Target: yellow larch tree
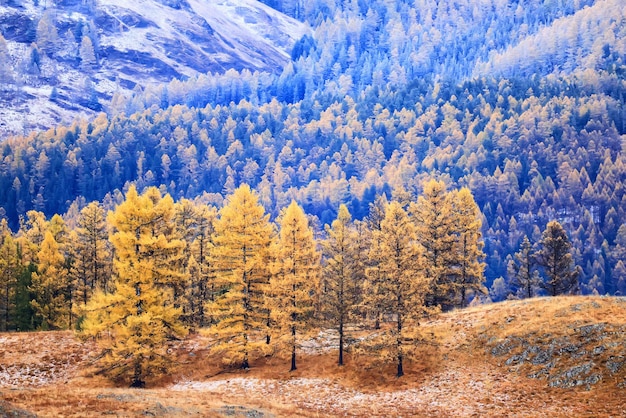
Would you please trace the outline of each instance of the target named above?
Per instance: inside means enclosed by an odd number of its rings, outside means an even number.
[[[213,247],[214,223],[217,216],[217,211],[214,207],[194,202],[187,199],[182,199],[175,204],[176,220],[176,226],[181,237],[187,244],[184,251],[183,268],[192,277],[185,290],[184,320],[190,327],[205,327],[208,323],[204,307],[207,300],[211,300],[212,270],[210,262],[210,257]]]
[[[25,264],[31,263],[38,264],[37,255],[40,249],[40,246],[43,241],[45,233],[49,229],[49,224],[42,212],[31,210],[26,213],[26,218],[20,218],[20,228],[17,235],[17,240],[22,250],[23,259]]]
[[[18,275],[22,269],[18,245],[14,239],[11,232],[8,227],[4,228],[0,227],[0,322],[0,331],[6,331],[10,328],[12,320],[11,315],[15,307],[15,295]],[[3,225],[6,221],[3,218],[2,222]]]
[[[404,361],[412,357],[421,338],[419,331],[419,320],[431,311],[424,303],[431,281],[421,273],[422,269],[419,263],[419,247],[416,243],[416,228],[399,202],[393,201],[387,205],[380,231],[373,231],[374,237],[379,243],[381,276],[365,294],[366,302],[380,307],[384,317],[393,318],[393,326],[385,327],[371,339],[361,344],[361,349],[367,352],[374,353],[378,359],[384,362],[395,362],[397,366],[397,377],[404,376]]]
[[[337,329],[339,336],[339,353],[338,362],[340,366],[344,365],[344,353],[346,336],[346,325],[355,319],[360,306],[364,273],[362,265],[359,261],[358,247],[356,246],[357,234],[351,220],[351,216],[346,206],[341,204],[337,216],[330,226],[326,226],[327,238],[322,242],[323,264],[323,274],[321,295],[323,299],[322,308],[324,319]]]
[[[469,295],[486,294],[487,290],[484,285],[484,275],[485,265],[483,261],[485,257],[483,250],[484,244],[481,231],[482,223],[480,211],[469,189],[463,188],[457,191],[452,192],[453,213],[456,220],[455,224],[457,231],[454,252],[457,259],[455,273],[453,280],[457,291],[457,304],[464,308],[467,304]]]
[[[374,231],[380,232],[382,221],[385,216],[385,209],[389,203],[385,195],[383,194],[376,197],[375,201],[369,204],[369,213],[365,221],[369,235],[369,250],[367,254],[368,259],[367,266],[365,271],[366,275],[366,287],[371,288],[377,285],[378,281],[382,279],[382,273],[380,267],[381,264],[380,241],[381,234]],[[381,309],[377,305],[375,300],[374,305],[367,306],[374,318],[375,323],[374,328],[379,330],[381,319]]]
[[[50,230],[46,231],[37,256],[39,262],[36,271],[32,276],[30,290],[36,297],[30,302],[40,328],[45,330],[50,329],[60,329],[67,328],[69,324],[69,309],[66,296],[68,275],[65,263],[65,258],[59,249],[59,245],[54,238]]]
[[[185,243],[176,236],[173,229],[174,203],[169,194],[162,197],[158,189],[151,187],[139,196],[135,186],[131,186],[126,194],[126,200],[106,217],[112,229],[110,239],[115,251],[113,285],[112,293],[97,291],[87,306],[81,334],[85,337],[98,337],[104,353],[102,364],[105,373],[115,379],[129,382],[134,387],[145,387],[145,378],[164,374],[172,364],[167,353],[167,341],[185,336],[186,330],[180,320],[181,311],[174,298],[174,289],[185,279],[180,270],[180,261]]]
[[[432,289],[426,301],[430,305],[448,307],[453,305],[457,289],[453,280],[456,261],[454,249],[456,244],[456,221],[453,210],[450,194],[446,192],[446,187],[443,182],[432,179],[424,185],[423,194],[418,197],[417,203],[412,203],[409,208],[416,228],[416,238],[422,249],[420,257],[424,275],[432,284]]]
[[[106,223],[106,215],[104,210],[98,202],[92,202],[81,210],[77,223],[77,228],[69,232],[68,242],[72,244],[68,246],[68,254],[71,259],[69,274],[74,291],[74,299],[76,303],[74,310],[79,319],[84,316],[84,310],[93,293],[98,289],[106,293],[109,291],[112,268],[112,254],[108,238],[108,231]]]
[[[207,332],[215,339],[211,348],[212,353],[221,355],[224,364],[232,365],[236,364],[245,369],[249,368],[251,355],[256,351],[267,349],[269,313],[265,301],[270,275],[270,255],[273,229],[263,207],[258,203],[258,195],[252,191],[248,185],[243,184],[228,197],[227,202],[219,212],[219,216],[215,224],[214,250],[211,257],[214,273],[215,299],[207,303],[207,312],[214,323]]]
[[[315,306],[315,296],[319,287],[320,255],[316,248],[316,242],[303,209],[293,200],[290,205],[282,211],[279,221],[280,230],[274,255],[273,272],[271,283],[271,314],[275,321],[279,332],[277,342],[280,347],[285,347],[291,352],[291,366],[290,371],[296,370],[296,352],[301,340],[313,327],[313,317]]]
[[[108,292],[111,275],[111,263],[112,255],[108,240],[108,228],[106,222],[106,214],[101,205],[97,202],[92,202],[81,210],[78,222],[77,237],[83,252],[87,253],[85,270],[89,271],[89,279],[87,285],[93,290],[98,288]]]

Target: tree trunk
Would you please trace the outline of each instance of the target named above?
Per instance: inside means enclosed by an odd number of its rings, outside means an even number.
[[[397,376],[398,378],[404,375],[403,368],[402,342],[401,337],[402,339],[402,323],[403,321],[402,314],[399,309],[397,313],[397,342],[396,340],[397,345],[398,359]],[[402,306],[402,301],[401,296],[402,295],[398,294],[398,307]]]
[[[403,368],[403,358],[402,354],[398,354],[397,374],[397,377],[401,377],[404,375]]]
[[[141,361],[142,360],[138,359],[135,362],[133,379],[131,385],[132,388],[145,388],[145,381],[143,381],[142,377],[142,370]]]
[[[293,371],[297,369],[296,364],[296,327],[292,325],[292,338],[293,336],[292,345],[292,352],[291,367],[290,371]]]
[[[343,320],[341,320],[339,326],[339,358],[338,363],[339,367],[344,365],[343,356],[344,333],[343,326],[344,328]]]
[[[297,369],[296,364],[296,356],[295,347],[293,347],[291,362],[291,367],[290,371],[294,371]]]
[[[244,333],[243,338],[244,336],[244,357],[241,366],[241,368],[245,370],[249,369],[248,352],[248,347],[247,349],[248,343],[248,337],[247,333]]]

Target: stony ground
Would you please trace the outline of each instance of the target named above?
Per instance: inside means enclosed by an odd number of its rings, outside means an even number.
[[[118,388],[95,373],[92,361],[98,353],[93,343],[83,344],[69,332],[0,334],[0,416],[168,416],[264,417],[355,416],[383,417],[390,416],[534,416],[556,417],[587,416],[626,416],[624,390],[626,376],[626,301],[616,298],[560,298],[510,302],[448,313],[421,325],[425,334],[432,335],[434,343],[423,347],[418,361],[407,364],[405,377],[394,378],[394,367],[374,364],[369,359],[348,354],[343,369],[336,366],[336,334],[326,330],[312,340],[299,360],[298,370],[290,373],[288,361],[273,357],[256,360],[249,371],[225,371],[206,357],[204,337],[195,336],[179,345],[177,353],[178,368],[174,374],[144,390]],[[354,340],[367,335],[368,330],[353,330]]]

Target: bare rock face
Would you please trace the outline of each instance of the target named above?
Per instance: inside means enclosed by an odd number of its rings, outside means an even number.
[[[207,73],[223,73],[230,69],[280,73],[289,60],[293,44],[310,30],[307,26],[255,0],[222,0],[218,1],[186,0],[150,0],[129,2],[121,0],[27,0],[22,2],[0,1],[0,32],[7,43],[9,67],[3,67],[9,77],[0,76],[0,140],[11,134],[23,134],[34,128],[45,128],[105,109],[115,93],[130,95],[131,90]]]

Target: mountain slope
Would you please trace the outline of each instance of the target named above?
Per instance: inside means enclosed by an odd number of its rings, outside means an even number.
[[[289,372],[289,360],[276,357],[261,359],[248,371],[222,371],[219,360],[207,356],[208,339],[196,335],[176,345],[178,370],[164,381],[152,382],[152,388],[140,391],[113,387],[96,374],[91,362],[96,353],[91,341],[81,345],[70,332],[22,333],[0,334],[0,408],[11,410],[11,405],[44,416],[100,416],[104,414],[131,416],[155,415],[160,416],[231,416],[239,414],[249,416],[537,416],[556,417],[579,416],[623,416],[626,411],[622,395],[626,379],[626,303],[623,298],[566,297],[511,301],[450,312],[422,324],[426,332],[434,334],[434,343],[421,346],[419,360],[408,363],[406,376],[394,378],[393,367],[378,364],[365,357],[357,357],[350,351],[345,368],[336,367],[336,341],[331,333],[322,333],[303,358],[297,371]],[[531,342],[522,350],[517,350],[511,341]],[[357,335],[365,338],[372,330],[361,330]],[[548,368],[547,374],[536,372]]]
[[[508,77],[515,76],[529,76],[533,74],[546,75],[551,73],[562,74],[570,74],[575,71],[593,70],[602,69],[602,61],[612,53],[617,54],[621,62],[626,58],[626,10],[622,0],[602,0],[571,15],[560,18],[540,29],[537,33],[527,37],[500,52],[492,54],[487,62],[478,62],[474,72],[475,76],[491,75]]]
[[[7,2],[0,6],[0,32],[7,41],[10,65],[7,71],[10,83],[0,83],[2,106],[0,112],[0,138],[8,134],[21,133],[34,128],[47,128],[62,121],[69,122],[76,116],[92,114],[106,106],[115,93],[127,94],[133,89],[178,78],[183,79],[208,72],[221,73],[228,69],[279,72],[288,61],[293,43],[310,30],[307,26],[274,10],[256,0],[208,2],[196,0],[152,0],[129,2],[119,0],[85,1],[66,0],[46,9],[45,2]]]

